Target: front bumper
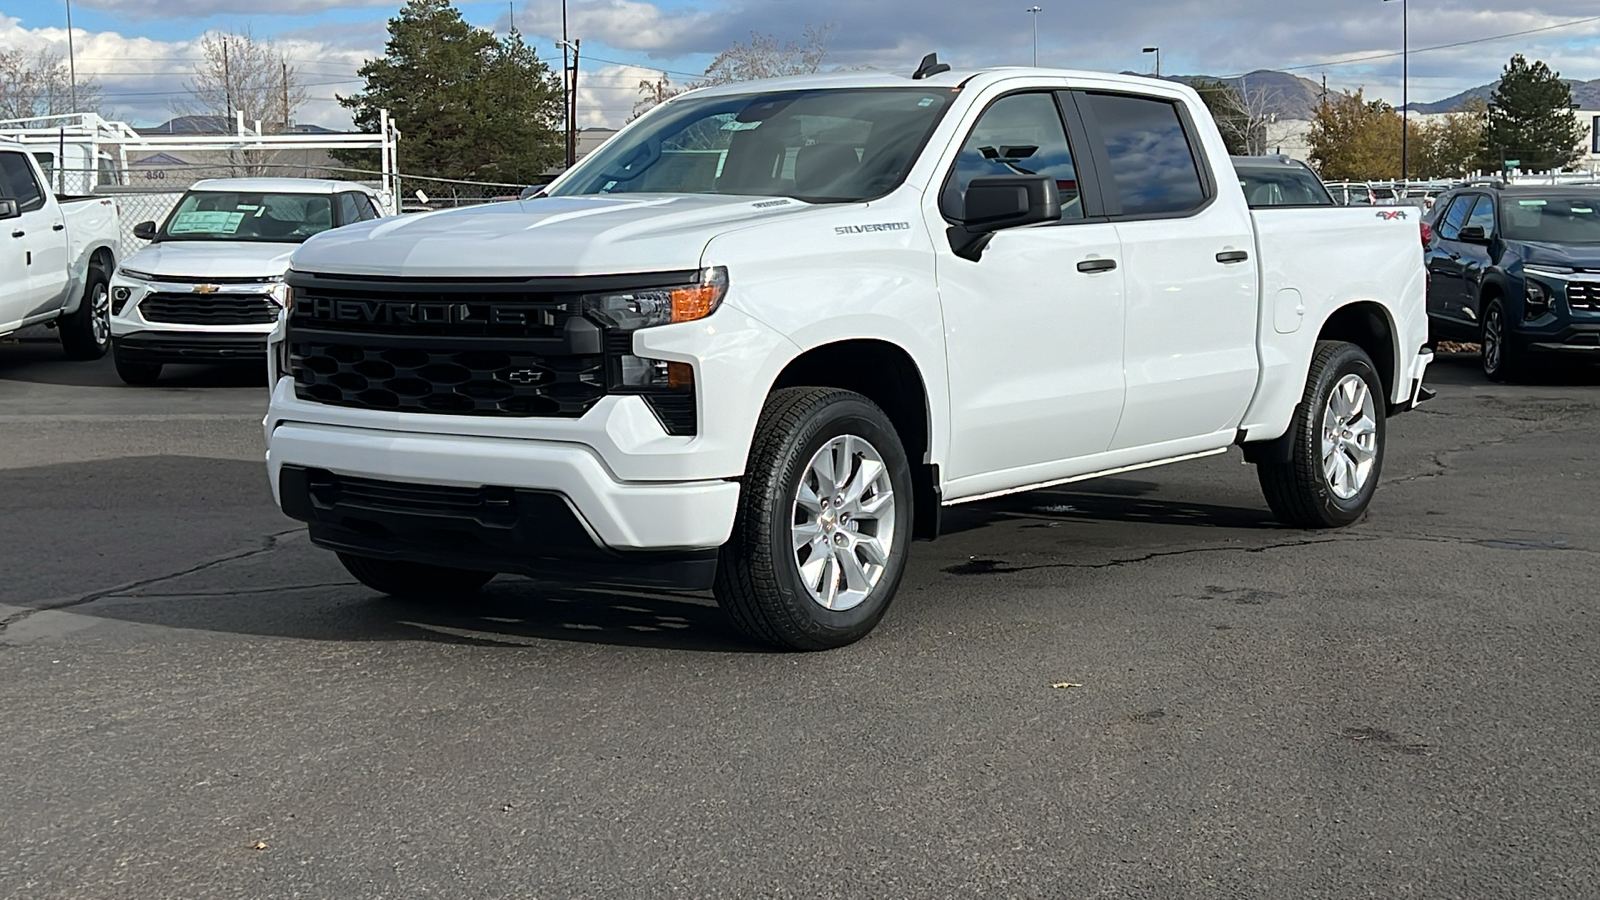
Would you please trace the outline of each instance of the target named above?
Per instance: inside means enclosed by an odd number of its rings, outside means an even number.
[[[717,550],[730,535],[741,486],[734,481],[624,482],[617,480],[588,446],[551,441],[420,434],[288,422],[271,429],[267,459],[274,493],[285,513],[310,524],[313,542],[364,556],[401,558],[459,567],[616,584],[708,588]]]
[[[116,356],[127,362],[145,364],[234,362],[264,362],[266,355],[266,335],[193,331],[141,331],[112,337]]]
[[[1539,352],[1557,353],[1581,356],[1600,356],[1600,322],[1574,322],[1553,330],[1525,331],[1519,336],[1527,349]]]

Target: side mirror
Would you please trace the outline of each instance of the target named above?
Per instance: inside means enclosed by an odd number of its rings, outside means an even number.
[[[15,199],[4,198],[0,200],[0,220],[16,218],[20,217],[21,213],[19,205]]]
[[[132,230],[132,234],[138,239],[148,241],[154,240],[157,234],[157,228],[155,222],[151,221],[147,221],[136,224]]]
[[[947,231],[954,254],[976,262],[996,231],[1059,220],[1062,210],[1058,183],[1050,176],[986,176],[973,179],[963,197],[962,222]]]
[[[1485,227],[1477,225],[1463,227],[1458,234],[1458,240],[1467,243],[1488,243]]]

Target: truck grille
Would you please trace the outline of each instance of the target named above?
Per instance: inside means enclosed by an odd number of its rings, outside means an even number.
[[[354,340],[354,336],[335,336],[297,332],[290,336],[290,354],[299,398],[335,405],[444,414],[580,417],[606,394],[606,362],[602,354],[565,356],[541,355],[494,342],[497,346],[466,340],[408,341],[397,347],[395,341]]]
[[[171,293],[153,293],[139,303],[140,313],[147,321],[160,323],[221,326],[226,325],[271,324],[277,320],[280,307],[265,295],[211,295]]]
[[[1600,282],[1570,281],[1567,286],[1567,296],[1569,308],[1576,310],[1593,310],[1600,309]]]

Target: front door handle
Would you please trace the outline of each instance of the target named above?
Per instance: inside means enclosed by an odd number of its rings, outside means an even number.
[[[1217,253],[1215,257],[1218,262],[1224,264],[1232,264],[1244,262],[1248,260],[1249,256],[1248,252],[1240,250],[1235,250],[1231,251],[1225,251]]]
[[[1117,262],[1112,259],[1089,259],[1079,262],[1077,266],[1078,271],[1085,273],[1096,273],[1114,270],[1117,268]]]
[[[25,236],[25,231],[21,230],[16,230],[11,233],[12,238],[21,238]]]
[[[65,226],[61,223],[58,223],[52,226],[52,231],[59,232],[65,230]]]

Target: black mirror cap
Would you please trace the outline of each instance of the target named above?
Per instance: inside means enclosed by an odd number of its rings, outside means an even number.
[[[1488,238],[1484,226],[1473,225],[1464,227],[1458,232],[1458,240],[1469,243],[1488,243]]]
[[[157,228],[155,222],[151,221],[147,221],[136,224],[131,231],[135,238],[142,240],[150,241],[155,239],[157,232]]]
[[[20,206],[16,200],[8,198],[0,198],[0,220],[16,218],[20,217],[21,213]]]
[[[984,176],[971,180],[963,198],[963,225],[970,231],[993,231],[1058,220],[1062,212],[1059,188],[1055,180],[1047,176]]]

